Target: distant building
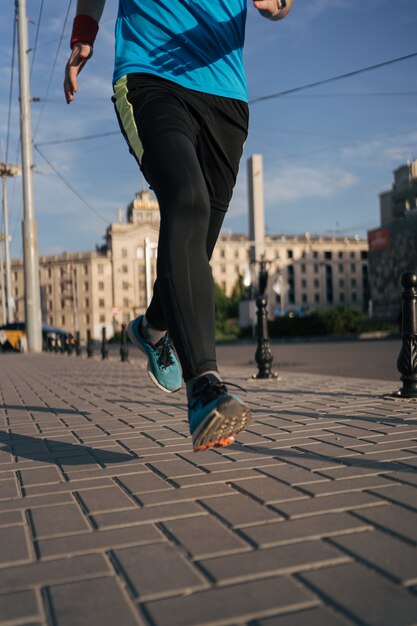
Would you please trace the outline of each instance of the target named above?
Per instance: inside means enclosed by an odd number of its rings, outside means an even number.
[[[151,296],[156,273],[157,242],[159,227],[159,210],[157,202],[148,190],[136,194],[126,211],[126,222],[119,214],[119,221],[107,227],[104,245],[93,252],[71,253],[39,257],[42,315],[43,322],[72,331],[79,330],[82,338],[86,338],[86,332],[89,327],[97,339],[101,336],[101,328],[106,325],[108,337],[122,324],[145,310]],[[269,273],[268,292],[271,312],[276,304],[284,308],[327,309],[340,305],[363,309],[368,306],[367,242],[357,237],[324,237],[306,234],[298,236],[265,236],[265,259]],[[227,295],[231,294],[240,276],[248,273],[250,243],[246,235],[222,234],[214,251],[211,264],[214,278]],[[23,260],[14,260],[12,264],[13,293],[16,303],[16,320],[24,320],[24,302]],[[251,264],[252,280],[256,286],[258,266]]]
[[[400,281],[401,274],[406,271],[417,271],[417,159],[411,163],[403,165],[394,171],[394,181],[391,189],[380,193],[380,227],[368,232],[371,295],[375,317],[390,320],[398,320],[400,313],[401,290]]]

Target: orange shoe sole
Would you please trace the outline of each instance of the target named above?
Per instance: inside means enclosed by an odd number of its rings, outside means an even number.
[[[205,451],[215,447],[225,447],[234,443],[236,439],[232,436],[221,438],[219,440],[205,444],[200,445],[198,448],[194,448],[193,451],[196,452]]]

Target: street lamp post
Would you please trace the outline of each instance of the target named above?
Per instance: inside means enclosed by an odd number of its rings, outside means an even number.
[[[5,257],[6,273],[6,296],[7,308],[6,310],[7,322],[10,323],[14,321],[14,311],[15,307],[12,292],[11,267],[10,252],[10,243],[7,197],[7,178],[17,176],[20,172],[18,166],[10,163],[6,164],[3,160],[0,164],[0,176],[2,180],[2,202],[3,206],[4,228]]]

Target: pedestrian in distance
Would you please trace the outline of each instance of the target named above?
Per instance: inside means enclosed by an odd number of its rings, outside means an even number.
[[[248,406],[228,390],[218,371],[215,348],[214,286],[209,262],[231,199],[248,126],[247,85],[242,61],[247,5],[252,5],[262,16],[274,21],[283,19],[292,8],[293,0],[120,0],[115,31],[115,60],[113,82],[113,101],[122,133],[145,178],[157,197],[161,215],[157,263],[157,273],[152,300],[146,312],[130,322],[127,329],[132,342],[147,356],[149,376],[158,388],[169,393],[179,390],[184,379],[188,400],[188,417],[194,450],[199,451],[230,444],[251,418]],[[64,88],[67,104],[71,103],[78,89],[78,75],[91,56],[106,0],[78,0],[71,38],[72,52],[66,66]]]

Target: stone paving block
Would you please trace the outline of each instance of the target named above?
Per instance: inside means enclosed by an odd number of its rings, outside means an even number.
[[[17,562],[22,562],[32,560],[32,552],[29,546],[27,534],[23,526],[9,526],[1,529],[0,536],[0,565],[11,564]]]
[[[346,511],[372,505],[379,506],[384,502],[374,494],[363,492],[353,492],[316,497],[312,497],[300,501],[276,503],[272,506],[279,512],[291,518],[299,518],[328,513]],[[395,488],[386,489],[386,493]]]
[[[364,477],[358,477],[353,479],[337,480],[313,484],[305,485],[304,489],[312,495],[318,496],[359,491],[363,491],[370,488],[375,489],[379,488],[394,487],[396,483],[380,476],[366,476]]]
[[[37,541],[37,547],[41,558],[55,558],[58,556],[83,554],[112,549],[119,547],[134,546],[165,541],[164,535],[152,524],[145,524],[138,526],[126,527],[109,530],[105,530]]]
[[[27,496],[36,495],[42,495],[67,492],[70,493],[77,491],[92,489],[99,487],[110,487],[114,485],[114,482],[109,478],[106,477],[102,478],[98,478],[89,480],[67,481],[60,483],[52,483],[48,485],[37,485],[25,488],[25,492]]]
[[[15,479],[4,479],[0,481],[0,500],[5,500],[11,498],[18,497],[19,494],[16,481]]]
[[[0,594],[0,624],[6,623],[15,624],[19,624],[31,622],[43,618],[36,592],[32,590],[27,590],[14,593]]]
[[[24,522],[21,511],[12,511],[8,512],[3,512],[5,513],[0,512],[0,527],[7,526],[14,526],[25,523]]]
[[[301,579],[306,582],[323,596],[362,623],[371,626],[411,626],[416,623],[417,609],[417,596],[412,595],[377,573],[358,563],[351,563],[317,571],[300,574]]]
[[[79,506],[75,503],[69,504],[53,506],[41,507],[31,510],[30,514],[34,533],[37,538],[59,536],[73,533],[88,532],[90,527]]]
[[[139,496],[149,492],[154,493],[163,490],[172,490],[175,488],[165,480],[158,476],[149,469],[146,473],[130,474],[119,478],[120,482],[132,493]]]
[[[219,472],[201,473],[197,475],[180,477],[173,479],[177,487],[187,487],[200,485],[202,486],[217,483],[222,483],[235,480],[250,479],[258,477],[259,473],[253,468],[238,468],[234,469],[234,464],[230,469]]]
[[[374,493],[380,497],[385,499],[405,506],[417,511],[417,488],[413,486],[409,485],[396,485],[387,489],[380,489]]]
[[[204,476],[204,473],[196,467],[189,463],[184,460],[178,458],[170,461],[155,461],[149,464],[153,469],[160,473],[164,476],[168,478],[176,478],[186,476],[191,476],[195,475],[200,476]]]
[[[309,471],[303,468],[288,464],[284,465],[283,464],[272,467],[261,468],[261,472],[280,481],[292,486],[302,485],[312,483],[324,482],[328,479],[323,475]]]
[[[257,578],[265,578],[275,575],[293,573],[348,562],[351,558],[339,550],[334,549],[322,541],[310,541],[301,543],[259,550],[254,550],[240,554],[208,559],[199,561],[202,567],[215,581],[220,583],[241,581],[246,579],[253,580]]]
[[[389,473],[388,477],[390,480],[394,480],[400,483],[406,483],[417,487],[417,471],[394,471]]]
[[[194,558],[200,558],[208,556],[213,556],[217,554],[238,552],[250,549],[248,545],[234,533],[229,530],[214,518],[207,515],[205,516],[197,517],[180,520],[173,520],[164,522],[163,525],[169,532],[187,551]]]
[[[115,555],[123,573],[135,591],[140,601],[147,600],[168,595],[177,595],[209,587],[209,583],[190,562],[186,560],[176,548],[169,544],[159,544],[157,545],[145,546],[119,550],[115,550]]]
[[[190,517],[205,515],[203,509],[193,502],[186,501],[186,502],[171,503],[166,505],[150,506],[140,508],[124,510],[114,512],[94,514],[92,517],[96,525],[100,529],[147,523],[158,523],[166,520],[177,519],[181,520]]]
[[[58,470],[54,467],[43,467],[43,468],[28,470],[21,470],[20,473],[22,480],[23,486],[26,486],[38,484],[42,484],[54,482],[60,482],[63,480]]]
[[[349,533],[366,531],[372,527],[370,522],[359,520],[355,517],[346,513],[331,513],[317,516],[274,523],[261,525],[249,528],[242,529],[241,534],[259,547],[263,548],[278,545],[318,539],[324,537],[330,537]]]
[[[417,544],[417,513],[396,505],[387,503],[386,506],[379,507],[365,508],[354,512],[356,516],[363,520],[375,525],[383,530],[390,532]]]
[[[264,504],[267,504],[305,499],[309,496],[301,491],[266,476],[240,482],[235,480],[232,484],[240,490],[250,495],[250,496]]]
[[[108,561],[101,555],[97,554],[73,557],[69,558],[67,557],[50,561],[30,563],[26,564],[12,566],[7,568],[0,568],[0,592],[5,592],[23,590],[36,586],[41,586],[49,584],[55,584],[72,580],[77,580],[99,576],[106,576],[112,573]]]
[[[389,576],[405,585],[411,585],[417,583],[417,548],[413,548],[408,544],[394,537],[377,530],[353,535],[345,535],[342,537],[332,538],[332,543],[347,551],[347,553],[364,561]]]
[[[118,624],[125,626],[139,626],[139,617],[136,613],[127,596],[122,590],[114,578],[98,578],[98,579],[51,586],[49,592],[52,611],[56,622],[61,626],[84,626],[88,624],[96,624],[102,626],[114,626]]]
[[[199,498],[199,500],[208,510],[213,512],[229,525],[233,528],[241,528],[247,526],[278,520],[282,518],[275,512],[261,505],[249,497],[237,493],[228,497],[211,498],[206,500]]]
[[[79,491],[78,495],[84,504],[86,508],[91,514],[98,513],[103,513],[107,511],[113,511],[127,509],[133,509],[137,507],[136,503],[126,494],[122,490],[120,487],[113,484],[113,486],[109,487]]]
[[[220,483],[216,483],[201,486],[182,488],[176,488],[168,490],[144,493],[137,497],[144,506],[161,505],[180,502],[193,501],[200,499],[221,496],[229,496],[235,493],[228,484]]]
[[[262,619],[256,621],[256,626],[337,626],[350,626],[357,623],[351,621],[345,616],[340,615],[330,608],[322,607],[318,607],[293,613]]]
[[[168,624],[172,626],[204,626],[215,622],[235,624],[269,614],[273,612],[294,610],[317,605],[319,601],[298,583],[285,577],[278,577],[265,580],[246,583],[194,593],[190,596],[161,600],[145,603],[144,607],[154,624]]]

